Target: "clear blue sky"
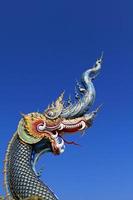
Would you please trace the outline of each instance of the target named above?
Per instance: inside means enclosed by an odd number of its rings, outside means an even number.
[[[94,63],[96,58],[104,51],[104,61],[101,73],[94,82],[97,92],[97,97],[93,108],[102,103],[103,107],[96,119],[92,128],[88,130],[84,137],[78,136],[73,137],[76,141],[80,143],[82,147],[71,146],[67,146],[65,153],[60,156],[56,157],[50,154],[40,159],[39,166],[44,164],[45,170],[42,177],[62,200],[133,200],[133,129],[132,116],[133,110],[132,106],[133,100],[133,15],[133,1],[129,0],[114,0],[110,1],[104,0],[95,0],[91,1],[85,0],[76,0],[22,1],[10,1],[6,0],[0,2],[0,108],[0,131],[1,135],[0,146],[0,193],[3,194],[2,183],[3,178],[2,169],[5,152],[7,144],[13,133],[16,129],[20,116],[19,112],[29,113],[38,109],[41,111],[51,102],[65,89],[67,98],[69,94],[74,92],[75,80],[80,78],[83,71]]]

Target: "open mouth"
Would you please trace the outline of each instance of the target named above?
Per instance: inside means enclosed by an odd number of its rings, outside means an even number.
[[[75,132],[84,130],[86,127],[86,122],[83,120],[81,120],[77,122],[74,120],[68,121],[70,120],[62,122],[58,125],[58,129],[57,130],[57,126],[49,127],[49,130],[45,131],[45,137],[48,138],[51,144],[52,152],[57,155],[63,153],[65,149],[65,144],[70,144],[79,145],[73,141],[67,141],[67,140],[63,138],[64,132],[69,134],[70,132],[70,134],[75,133]]]
[[[85,121],[81,120],[77,123],[76,124],[75,120],[70,120],[72,121],[68,123],[68,121],[60,123],[59,128],[53,131],[54,127],[51,127],[51,130],[45,132],[47,133],[46,137],[48,137],[51,143],[52,150],[54,154],[60,154],[64,152],[65,148],[65,144],[70,144],[79,145],[73,141],[68,141],[65,139],[63,137],[64,132],[69,134],[70,133],[75,133],[75,132],[84,130],[86,128],[86,124]]]

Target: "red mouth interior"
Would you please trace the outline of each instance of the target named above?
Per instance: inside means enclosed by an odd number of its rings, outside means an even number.
[[[56,135],[56,131],[58,132],[58,137],[61,137],[64,141],[66,144],[73,145],[79,145],[79,144],[73,141],[68,141],[63,137],[64,133],[73,134],[81,130],[83,126],[82,122],[81,124],[82,121],[83,120],[79,121],[78,123],[72,123],[74,124],[70,123],[63,123],[64,127],[62,130],[57,130],[56,129],[55,133]]]

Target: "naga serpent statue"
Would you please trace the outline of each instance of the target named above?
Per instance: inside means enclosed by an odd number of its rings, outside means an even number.
[[[96,61],[95,65],[91,68],[87,70],[83,73],[81,83],[77,83],[79,94],[76,91],[76,100],[73,104],[69,98],[66,106],[63,100],[63,92],[59,98],[42,113],[38,112],[34,112],[27,114],[22,114],[22,118],[19,123],[18,127],[9,144],[6,152],[6,156],[4,162],[4,184],[6,192],[6,196],[5,199],[9,200],[13,199],[17,200],[22,199],[33,199],[54,200],[58,199],[56,195],[41,181],[39,176],[35,169],[35,166],[41,154],[48,152],[51,152],[56,155],[63,153],[65,148],[65,143],[70,144],[74,142],[68,142],[62,137],[65,133],[69,134],[84,130],[91,126],[98,109],[89,113],[87,113],[90,107],[93,103],[95,98],[95,89],[93,85],[92,80],[96,77],[100,70],[102,61],[102,57]]]

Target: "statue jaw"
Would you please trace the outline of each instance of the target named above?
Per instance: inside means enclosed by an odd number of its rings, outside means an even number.
[[[39,113],[31,113],[27,115],[25,115],[23,119],[20,120],[17,131],[20,139],[25,143],[28,144],[36,144],[40,142],[41,140],[44,141],[48,141],[49,147],[54,154],[58,155],[64,152],[65,147],[65,143],[71,144],[73,142],[68,142],[63,139],[63,135],[67,133],[68,134],[74,134],[78,132],[82,131],[91,126],[94,118],[98,110],[97,108],[97,110],[92,112],[88,114],[84,114],[82,117],[78,117],[73,119],[68,119],[62,118],[60,117],[54,120],[47,119],[46,117]]]
[[[94,118],[97,112],[97,111],[98,110],[94,111],[89,114],[84,115],[83,117],[79,117],[74,119],[62,119],[62,121],[60,121],[60,124],[57,129],[55,129],[52,127],[50,128],[49,126],[49,131],[50,131],[46,138],[49,138],[49,140],[51,144],[51,148],[53,153],[58,155],[64,152],[65,148],[65,143],[68,144],[77,144],[73,142],[67,142],[67,141],[63,139],[63,137],[66,133],[67,135],[71,134],[74,134],[81,131],[81,132],[91,126]],[[46,130],[45,134],[47,132]]]

